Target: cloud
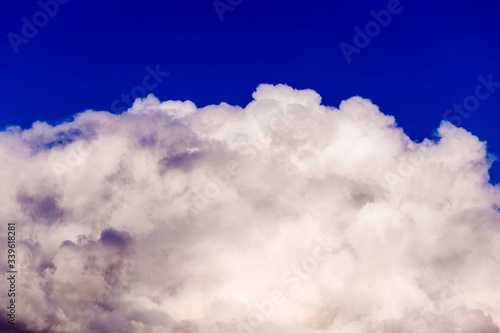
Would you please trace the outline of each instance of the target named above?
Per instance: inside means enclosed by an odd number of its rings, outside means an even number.
[[[17,332],[288,332],[500,332],[500,287],[498,257],[500,246],[499,187],[489,184],[488,170],[493,160],[482,141],[464,129],[442,121],[433,139],[417,143],[408,138],[392,117],[385,115],[369,100],[356,96],[342,102],[338,108],[321,105],[321,97],[313,90],[296,90],[284,85],[260,85],[245,109],[224,103],[198,108],[190,101],[160,101],[152,95],[138,100],[123,114],[88,110],[55,127],[38,121],[27,131],[13,126],[0,133],[2,220],[16,223],[17,268]],[[6,234],[1,235],[2,248],[7,248]],[[5,278],[0,284],[3,291],[9,289]],[[8,271],[5,259],[0,265],[4,272]],[[8,304],[7,296],[1,295],[1,304]]]

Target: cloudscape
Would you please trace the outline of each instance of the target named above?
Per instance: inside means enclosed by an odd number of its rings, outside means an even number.
[[[138,99],[124,113],[88,109],[57,125],[37,121],[27,130],[12,125],[0,133],[1,218],[16,225],[17,272],[15,276],[17,315],[14,327],[2,319],[0,326],[6,332],[282,333],[357,332],[500,333],[500,264],[500,188],[490,183],[489,169],[496,157],[481,138],[443,119],[433,136],[414,142],[394,118],[370,100],[357,96],[343,100],[338,106],[326,106],[317,92],[283,85],[260,84],[256,89],[249,104],[242,107],[223,102],[198,108],[192,101],[160,100],[152,94]],[[8,318],[9,295],[1,293],[2,318]],[[8,272],[0,283],[1,290],[9,290]],[[7,248],[8,234],[1,232],[2,251]],[[5,259],[0,262],[2,272],[10,271]]]

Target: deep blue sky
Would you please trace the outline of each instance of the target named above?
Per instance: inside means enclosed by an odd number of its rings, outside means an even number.
[[[22,36],[23,16],[33,23],[33,15],[42,9],[37,1],[17,0],[0,0],[0,26],[2,37],[0,45],[0,95],[2,108],[0,126],[17,125],[27,128],[37,119],[55,123],[85,109],[110,110],[113,101],[142,83],[146,66],[157,67],[171,74],[152,92],[162,100],[191,100],[199,106],[223,102],[245,106],[251,99],[251,94],[259,83],[285,83],[295,88],[312,88],[322,95],[324,104],[337,106],[341,100],[357,95],[371,99],[384,113],[393,115],[409,136],[415,140],[430,137],[443,118],[445,111],[475,92],[480,74],[486,79],[491,74],[494,82],[500,82],[499,3],[495,1],[479,1],[451,0],[445,1],[401,0],[400,12],[392,15],[391,20],[348,64],[339,46],[342,41],[354,45],[355,25],[364,30],[367,23],[374,20],[369,11],[386,9],[391,1],[384,0],[360,1],[355,0],[335,1],[246,0],[223,14],[224,20],[220,20],[211,0],[141,1],[70,0],[31,38],[15,52],[7,36],[9,31]],[[489,151],[500,155],[500,136],[498,130],[500,115],[500,86],[467,118],[463,118],[461,125],[488,142]],[[500,167],[495,163],[492,173],[492,182],[500,182]],[[239,2],[235,0],[220,0],[224,3]]]

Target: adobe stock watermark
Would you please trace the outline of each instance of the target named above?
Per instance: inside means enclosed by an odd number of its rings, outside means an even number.
[[[461,104],[454,103],[452,108],[446,110],[443,115],[443,119],[448,121],[458,127],[462,124],[462,120],[466,119],[470,116],[472,112],[476,111],[480,105],[480,101],[484,101],[490,97],[495,91],[497,87],[500,87],[500,82],[493,81],[491,72],[485,79],[481,74],[477,79],[480,83],[475,87],[474,93],[464,98]]]
[[[251,333],[260,327],[273,316],[278,306],[285,304],[288,299],[286,296],[292,292],[298,290],[304,282],[308,280],[311,276],[318,271],[321,263],[327,260],[329,256],[341,250],[341,246],[331,238],[327,237],[326,239],[316,239],[317,243],[312,254],[301,260],[299,264],[295,264],[283,271],[280,277],[285,288],[276,288],[272,290],[267,298],[259,302],[253,302],[254,310],[250,311],[240,322],[235,333]]]
[[[273,113],[270,117],[262,114],[256,115],[253,114],[249,115],[259,126],[265,130],[264,137],[260,135],[252,136],[243,133],[240,138],[242,145],[238,151],[243,157],[243,161],[235,160],[231,160],[220,170],[208,177],[209,179],[200,190],[194,196],[190,203],[189,207],[183,210],[182,215],[182,219],[184,223],[188,224],[192,223],[192,219],[208,208],[210,202],[215,199],[232,183],[235,178],[239,177],[242,171],[242,164],[251,163],[257,160],[258,156],[268,144],[267,139],[275,135],[280,135],[286,133],[287,137],[298,141],[307,141],[311,136],[315,135],[315,129],[318,119],[310,116],[312,112],[317,117],[323,114],[316,110],[312,111],[299,104],[291,104],[277,112]]]
[[[452,312],[460,306],[463,302],[461,297],[465,290],[464,286],[459,283],[456,278],[452,283],[445,281],[446,285],[439,293],[436,299],[432,301],[424,311],[413,311],[410,318],[413,331],[418,332],[423,332],[441,316],[447,312]]]
[[[171,74],[167,72],[162,72],[158,63],[154,69],[150,66],[146,66],[145,70],[148,74],[143,77],[141,84],[137,85],[131,89],[130,93],[126,94],[122,93],[119,98],[115,99],[111,104],[111,112],[118,113],[124,111],[132,106],[136,98],[143,98],[147,97],[148,93],[153,90],[157,88],[159,84],[163,82],[164,78]]]
[[[280,133],[286,133],[289,139],[300,141],[306,141],[316,135],[317,127],[320,122],[320,117],[325,115],[316,108],[312,110],[300,104],[289,104],[284,108],[280,109],[280,112],[275,113],[268,119],[262,119],[262,115],[256,116],[252,114],[253,117],[267,130],[270,135],[277,135]]]
[[[343,41],[339,45],[340,48],[348,64],[352,63],[352,55],[360,53],[362,49],[366,48],[370,43],[372,39],[376,37],[381,33],[382,29],[386,27],[391,23],[393,14],[394,15],[400,14],[404,9],[399,0],[390,0],[387,4],[387,9],[383,9],[377,12],[373,10],[370,11],[370,15],[375,19],[366,23],[363,30],[357,26],[354,27],[355,34],[353,40],[353,45]]]
[[[237,177],[241,174],[242,170],[240,162],[233,160],[229,160],[222,169],[213,174],[208,177],[210,179],[204,185],[201,190],[197,192],[191,200],[188,209],[183,209],[182,216],[182,223],[194,225],[191,219],[199,215],[208,208],[209,204],[219,196],[225,188],[227,188],[233,181]],[[252,154],[252,156],[248,158],[246,162],[250,162],[255,159],[256,154]]]
[[[225,21],[224,20],[224,14],[229,11],[230,12],[234,11],[235,7],[239,6],[243,1],[244,0],[214,0],[212,3],[215,10],[221,22]]]
[[[56,160],[52,154],[49,161],[51,165],[53,172],[61,182],[64,174],[72,172],[80,166],[82,165],[83,161],[87,158],[91,151],[102,144],[102,142],[99,137],[103,135],[102,130],[96,128],[96,137],[92,138],[85,135],[82,136],[83,140],[72,143],[74,146],[65,153],[64,159]],[[84,145],[83,141],[87,141],[89,143]]]
[[[48,24],[49,20],[57,15],[60,9],[60,5],[64,5],[70,2],[72,0],[39,0],[38,4],[41,9],[33,14],[31,20],[24,16],[21,19],[23,24],[20,31],[21,35],[11,32],[6,35],[13,49],[16,54],[20,51],[19,48],[21,44],[26,44],[38,34],[39,30]]]
[[[396,172],[387,171],[385,174],[385,179],[389,186],[393,187],[404,179],[409,177],[417,171],[417,170],[430,155],[430,150],[432,146],[427,146],[420,143],[418,150],[414,151],[410,157],[400,158]]]
[[[201,211],[207,208],[209,202],[219,196],[222,190],[228,186],[233,178],[239,175],[241,171],[239,161],[231,160],[226,163],[224,170],[221,170],[211,177],[210,176],[211,180],[207,182],[203,188],[203,190],[196,194],[192,202],[192,207],[197,211]]]
[[[486,78],[481,75],[477,78],[479,83],[474,90],[474,93],[465,97],[461,104],[457,103],[454,103],[452,108],[447,109],[443,115],[443,119],[458,127],[462,124],[462,120],[467,118],[480,107],[480,102],[490,98],[493,93],[495,92],[497,87],[500,87],[500,82],[494,82],[491,72]],[[385,178],[389,186],[393,187],[404,179],[410,177],[422,164],[430,156],[431,145],[427,146],[420,144],[418,149],[408,158],[400,158],[397,169],[394,173],[389,171],[385,173]]]
[[[150,90],[151,91],[158,87],[159,85],[169,73],[160,71],[160,66],[158,63],[154,69],[150,66],[145,67],[147,73],[143,78],[141,84],[136,86],[131,89],[130,94],[121,94],[120,99],[115,99],[111,105],[111,110],[116,113],[120,112],[120,105],[131,108],[136,98],[145,98]],[[51,157],[50,162],[54,173],[61,182],[63,175],[74,170],[80,166],[90,153],[90,151],[101,144],[100,140],[91,138],[84,136],[83,138],[90,143],[85,146],[84,147],[83,142],[74,142],[74,149],[70,149],[65,155],[63,160],[55,160],[53,156]],[[98,129],[96,129],[98,135],[102,135],[102,132]]]

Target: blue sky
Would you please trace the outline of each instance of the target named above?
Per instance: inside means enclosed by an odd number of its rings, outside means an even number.
[[[191,100],[199,106],[223,102],[244,106],[251,101],[251,95],[259,83],[284,83],[299,89],[309,88],[318,92],[326,105],[338,106],[340,101],[356,95],[371,99],[384,113],[394,115],[398,123],[413,140],[430,137],[453,104],[479,101],[467,117],[451,111],[447,115],[459,118],[463,127],[487,142],[490,153],[500,154],[500,139],[497,128],[500,118],[500,87],[484,87],[484,81],[500,82],[499,4],[494,1],[445,1],[401,0],[399,4],[392,1],[299,1],[221,0],[217,6],[232,9],[218,13],[212,1],[130,1],[62,0],[52,18],[40,13],[42,6],[37,1],[3,0],[0,4],[2,42],[0,46],[0,96],[2,103],[0,126],[17,125],[27,129],[36,120],[57,123],[85,109],[110,110],[115,100],[141,86],[150,71],[169,72],[157,83],[148,80],[148,89],[162,100]],[[347,60],[339,45],[343,42],[356,47],[355,26],[365,33],[376,13],[393,8],[389,23],[370,33],[373,37]],[[39,25],[29,38],[23,37],[23,25],[33,23],[34,15]],[[495,163],[491,173],[493,183],[500,181],[500,167]],[[114,104],[115,113],[125,109],[124,103]],[[13,43],[14,34],[24,40]],[[480,98],[474,97],[480,84]]]

